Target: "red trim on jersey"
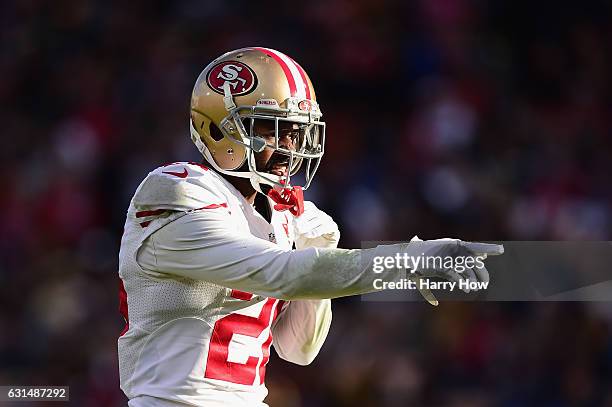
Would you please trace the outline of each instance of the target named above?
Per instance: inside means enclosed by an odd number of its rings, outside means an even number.
[[[287,238],[291,237],[290,236],[289,233],[289,224],[288,226],[289,221],[287,216],[285,213],[284,218],[285,216],[285,223],[283,223],[281,224],[286,234]]]
[[[199,208],[198,208],[194,210],[209,209],[216,209],[221,207],[225,208],[229,207],[227,203],[222,203],[220,204],[212,204]]]
[[[251,293],[246,292],[238,290],[232,289],[231,293],[231,297],[242,300],[247,300],[247,301],[252,299],[254,295]]]
[[[297,92],[297,88],[296,84],[295,79],[292,74],[289,67],[282,59],[278,54],[271,50],[259,47],[255,47],[254,49],[258,50],[268,55],[274,59],[278,63],[282,69],[287,79],[290,90],[291,96],[295,96]]]
[[[154,210],[142,211],[136,212],[135,216],[138,218],[158,215],[168,210],[164,209],[157,209],[159,210]]]
[[[276,312],[273,317],[273,321],[275,320],[278,315],[282,310],[283,306],[286,304],[288,304],[288,302],[284,300],[279,300],[279,301],[276,308]]]
[[[128,331],[129,327],[128,302],[127,304],[127,293],[124,287],[123,280],[119,278],[119,312],[123,317],[125,321],[125,325],[119,336],[122,336]]]
[[[305,71],[303,69],[296,61],[289,57],[290,60],[294,63],[297,68],[299,72],[305,88],[306,99],[310,100],[311,98],[311,93]]]
[[[147,227],[152,222],[150,221],[146,221],[141,223],[140,222],[140,226],[143,228]]]

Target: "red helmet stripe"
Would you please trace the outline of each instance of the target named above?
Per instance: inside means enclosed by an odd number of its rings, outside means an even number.
[[[270,49],[259,47],[254,47],[254,49],[258,50],[272,57],[281,67],[287,79],[289,85],[290,91],[291,96],[295,96],[297,92],[297,88],[295,79],[292,74],[290,68],[276,52]]]
[[[307,78],[305,72],[301,66],[294,60],[290,57],[291,60],[295,65],[297,67],[303,82],[306,94],[306,99],[311,99],[311,93]]]

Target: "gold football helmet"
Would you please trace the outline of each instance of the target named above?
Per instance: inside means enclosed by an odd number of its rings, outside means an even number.
[[[302,164],[306,163],[304,190],[310,185],[324,152],[325,123],[319,120],[322,115],[316,100],[315,91],[307,74],[294,60],[278,51],[259,47],[248,47],[229,52],[217,58],[202,71],[195,84],[191,100],[191,138],[211,166],[221,173],[250,179],[255,189],[261,192],[261,184],[286,188],[290,187],[290,177],[298,172]],[[274,149],[276,153],[288,156],[288,170],[285,176],[279,176],[256,169],[255,153],[263,151],[267,147]],[[299,130],[294,151],[279,146],[279,122],[291,122]],[[275,142],[271,144],[253,131],[255,120],[268,120],[275,133]]]

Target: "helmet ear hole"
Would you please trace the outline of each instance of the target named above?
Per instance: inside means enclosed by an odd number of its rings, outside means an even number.
[[[220,129],[211,121],[209,126],[209,130],[211,138],[215,141],[219,141],[223,139],[224,137]]]

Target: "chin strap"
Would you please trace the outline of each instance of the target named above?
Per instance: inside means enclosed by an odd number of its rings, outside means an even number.
[[[289,210],[294,216],[299,217],[304,211],[304,206],[303,189],[299,186],[295,186],[291,188],[277,188],[279,187],[272,188],[267,192],[267,196],[271,198],[275,202],[274,209],[278,211],[282,211]]]

